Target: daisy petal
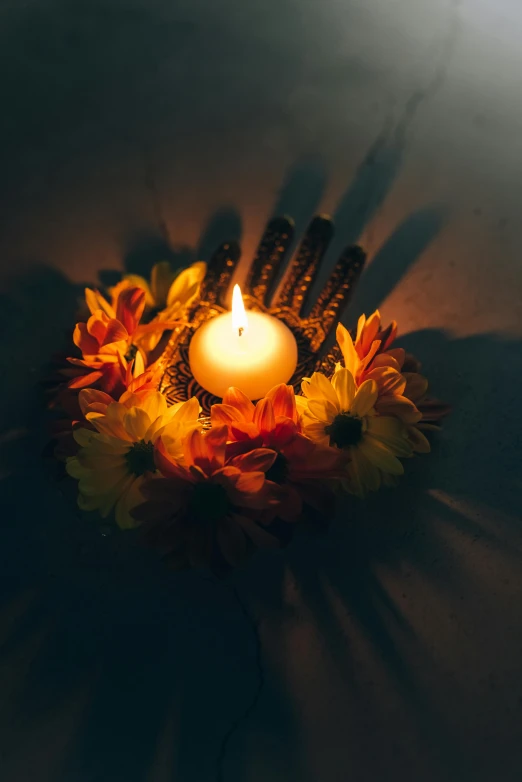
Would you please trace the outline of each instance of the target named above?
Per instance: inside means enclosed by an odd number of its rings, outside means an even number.
[[[387,416],[395,416],[401,419],[404,423],[415,424],[421,420],[422,415],[417,409],[414,403],[410,400],[403,396],[389,395],[383,395],[378,400],[376,404],[376,409],[380,415]]]
[[[271,389],[265,396],[272,402],[275,417],[285,417],[297,422],[297,412],[294,388],[289,385],[281,384]]]
[[[275,427],[275,419],[274,412],[271,400],[266,397],[258,402],[255,409],[253,422],[262,433],[267,433],[272,432]]]
[[[89,445],[94,434],[92,431],[84,428],[78,428],[73,431],[73,435],[74,439],[80,446],[84,447]]]
[[[223,403],[235,407],[240,413],[243,421],[248,422],[252,422],[254,415],[255,407],[251,400],[248,399],[245,394],[235,387],[229,387],[223,398]]]
[[[155,300],[152,294],[149,284],[145,278],[136,274],[126,274],[123,279],[128,283],[129,287],[137,287],[142,289],[145,293],[145,302],[147,307],[154,307],[155,303]],[[151,277],[153,277],[155,268],[158,264],[152,269]]]
[[[252,423],[238,423],[230,425],[230,433],[231,439],[242,442],[241,441],[262,439],[260,435],[258,427]]]
[[[375,466],[384,472],[390,473],[393,475],[402,475],[404,472],[404,467],[397,457],[380,441],[366,435],[358,446],[362,454]]]
[[[239,423],[244,421],[240,410],[231,405],[225,404],[214,404],[211,408],[211,420],[213,426],[220,425],[225,425],[229,426],[233,423]]]
[[[115,401],[112,397],[105,392],[90,388],[84,389],[79,393],[78,399],[81,411],[84,415],[89,411],[89,407],[94,404],[98,405],[100,404],[106,407]]]
[[[373,438],[377,439],[388,448],[397,456],[404,457],[408,457],[412,455],[412,450],[407,437],[407,430],[403,423],[397,418],[390,416],[375,416],[368,419],[367,424],[367,433]]]
[[[176,422],[178,424],[193,421],[197,419],[201,410],[201,407],[196,397],[191,397],[190,399],[183,403],[177,409],[171,420]]]
[[[242,473],[239,475],[235,484],[235,489],[237,493],[248,495],[257,495],[261,490],[265,482],[265,473],[260,471],[254,471],[256,472]]]
[[[276,452],[270,449],[262,448],[257,448],[244,454],[239,455],[231,459],[229,465],[236,467],[243,472],[266,472],[273,464],[277,456]]]
[[[405,350],[402,348],[392,348],[394,349],[387,350],[385,355],[392,357],[398,364],[401,370],[405,362],[406,354]]]
[[[429,453],[431,449],[430,443],[422,432],[417,428],[411,425],[408,429],[408,438],[414,452],[419,453]]]
[[[284,417],[276,418],[276,425],[268,440],[269,444],[280,447],[282,447],[291,441],[296,435],[298,431],[296,424],[290,418]]]
[[[101,371],[95,371],[90,373],[76,377],[69,381],[68,386],[69,388],[74,389],[84,388],[85,387],[91,385],[104,376]]]
[[[150,418],[143,408],[134,407],[124,413],[123,426],[133,440],[136,441],[142,440],[144,436],[151,424]]]
[[[131,511],[136,507],[140,505],[144,502],[144,497],[140,490],[141,485],[143,482],[143,476],[138,476],[133,480],[122,494],[116,504],[115,511],[115,520],[120,529],[131,529],[139,526],[139,521],[131,515]]]
[[[84,473],[84,469],[76,457],[69,457],[66,461],[66,470],[67,474],[76,479],[80,479]]]
[[[380,488],[381,478],[380,473],[378,468],[370,462],[358,448],[353,448],[351,451],[351,460],[348,466],[348,476],[347,487],[349,492],[361,498],[365,497],[369,491],[376,491]]]
[[[314,373],[310,379],[306,395],[310,399],[327,400],[336,410],[336,412],[340,412],[339,401],[331,382],[321,373]]]
[[[309,419],[305,418],[303,421],[303,426],[304,434],[313,441],[319,444],[326,446],[330,445],[330,437],[325,431],[325,422],[320,422],[314,419]]]
[[[308,406],[307,398],[305,396],[297,395],[295,398],[296,407],[299,415],[301,415],[304,413]]]
[[[336,332],[336,339],[343,355],[345,366],[348,370],[355,374],[359,364],[359,359],[351,336],[348,330],[339,322]]]
[[[350,410],[352,404],[355,396],[355,382],[353,376],[350,371],[344,368],[342,368],[336,371],[332,379],[332,385],[336,392],[339,401],[340,411],[346,411]]]
[[[366,380],[358,389],[350,409],[350,413],[357,415],[362,418],[368,414],[375,404],[378,395],[377,384],[372,380]]]
[[[145,395],[141,403],[141,407],[148,415],[151,421],[154,422],[157,418],[166,414],[167,410],[167,403],[164,395],[159,392],[150,392]]]
[[[308,405],[309,413],[317,419],[325,424],[331,423],[338,413],[338,409],[328,400],[324,400],[320,401],[316,399],[310,399]]]

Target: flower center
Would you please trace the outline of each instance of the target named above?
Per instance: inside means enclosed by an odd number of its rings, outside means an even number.
[[[279,453],[272,465],[266,473],[266,479],[279,484],[285,483],[289,473],[288,460],[284,455]]]
[[[154,447],[152,442],[139,441],[133,444],[126,454],[126,460],[130,472],[137,476],[140,476],[148,472],[154,472],[156,468],[154,460]]]
[[[348,413],[341,413],[334,418],[333,422],[325,427],[325,433],[330,436],[331,444],[341,448],[357,445],[361,441],[363,430],[363,423],[361,419]]]
[[[137,345],[131,344],[129,347],[127,352],[124,357],[127,362],[131,362],[135,358],[138,351]]]
[[[207,482],[203,482],[195,484],[188,506],[188,514],[194,521],[206,523],[213,523],[226,516],[232,510],[232,505],[224,487],[218,484]]]

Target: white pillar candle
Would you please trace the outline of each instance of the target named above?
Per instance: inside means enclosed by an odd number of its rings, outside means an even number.
[[[230,386],[238,387],[248,398],[254,400],[261,398],[275,385],[288,382],[295,370],[298,356],[296,341],[292,333],[282,321],[263,313],[253,311],[245,312],[240,289],[238,285],[234,286],[232,311],[218,316],[208,321],[195,331],[189,346],[189,362],[193,376],[203,388],[221,399]]]

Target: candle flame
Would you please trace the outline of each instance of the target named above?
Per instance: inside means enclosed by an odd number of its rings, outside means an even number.
[[[239,336],[241,336],[247,328],[248,322],[240,287],[236,284],[233,289],[232,306],[232,323],[234,330],[238,331]]]

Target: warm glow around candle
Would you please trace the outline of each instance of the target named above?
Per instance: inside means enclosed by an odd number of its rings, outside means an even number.
[[[232,307],[232,323],[233,329],[238,331],[239,337],[248,329],[248,322],[240,287],[237,283],[233,288]]]
[[[202,325],[195,332],[189,345],[189,363],[195,380],[204,388],[221,399],[230,386],[236,386],[251,399],[260,399],[273,387],[281,383],[287,383],[294,373],[297,363],[297,345],[293,334],[282,321],[263,312],[249,311],[247,316],[239,286],[235,285],[233,292],[232,311],[213,318]]]

